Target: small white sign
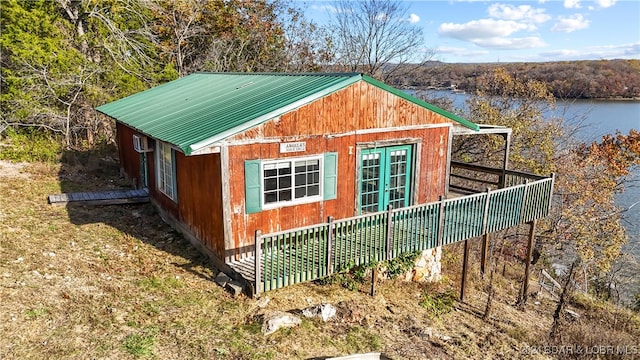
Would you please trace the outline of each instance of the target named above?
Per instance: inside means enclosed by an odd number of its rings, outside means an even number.
[[[290,143],[281,143],[280,146],[280,153],[302,152],[306,151],[306,142],[292,142]]]

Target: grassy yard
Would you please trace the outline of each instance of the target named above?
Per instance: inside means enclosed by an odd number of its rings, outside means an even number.
[[[451,250],[444,265],[448,275],[440,285],[428,285],[392,280],[380,282],[375,298],[368,295],[368,280],[354,292],[338,285],[302,284],[267,293],[270,300],[265,307],[258,307],[259,300],[232,296],[212,281],[217,271],[177,233],[164,223],[150,204],[91,207],[63,207],[47,205],[47,195],[58,192],[115,188],[127,185],[117,177],[117,166],[113,160],[104,159],[92,164],[70,165],[0,163],[0,359],[86,358],[229,359],[302,359],[368,352],[381,352],[394,359],[453,358],[546,358],[541,354],[528,355],[527,346],[545,344],[555,303],[549,299],[539,296],[522,311],[513,307],[519,285],[516,275],[497,278],[498,291],[492,317],[487,321],[480,319],[487,298],[475,266],[470,277],[472,284],[466,303],[456,303],[451,312],[436,316],[424,306],[425,294],[436,294],[452,287],[457,291],[460,259],[459,249]],[[325,323],[316,319],[303,319],[301,326],[265,336],[261,333],[261,315],[270,310],[297,311],[326,301],[338,307],[338,319]],[[616,322],[618,344],[636,345],[640,334],[640,321],[636,315],[584,302],[578,311],[592,314],[581,318],[599,324],[603,318]],[[590,322],[578,325],[593,330]],[[607,326],[600,324],[601,331],[607,332]],[[514,274],[522,272],[518,266]]]

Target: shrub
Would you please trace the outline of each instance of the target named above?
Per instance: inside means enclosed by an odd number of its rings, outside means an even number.
[[[2,143],[0,143],[0,159],[21,162],[34,162],[38,161],[47,162],[54,162],[58,160],[62,151],[61,142],[54,136],[45,132],[34,129],[22,129],[16,130],[12,128],[7,128],[2,134]]]

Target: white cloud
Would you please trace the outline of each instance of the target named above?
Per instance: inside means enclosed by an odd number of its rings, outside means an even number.
[[[446,23],[441,24],[438,31],[441,35],[456,38],[462,40],[466,40],[508,36],[515,32],[522,30],[532,30],[536,28],[529,25],[512,21],[489,19],[472,20],[464,24]]]
[[[420,21],[420,17],[417,15],[413,13],[412,12],[407,20],[410,23],[415,24],[419,22]]]
[[[616,0],[595,0],[595,1],[599,6],[603,8],[607,8],[613,6],[618,1]]]
[[[569,9],[576,8],[581,8],[580,1],[581,0],[564,0],[564,7]]]
[[[551,16],[545,13],[545,9],[535,9],[528,5],[522,5],[516,6],[508,4],[492,4],[488,10],[490,16],[499,19],[519,21],[519,20],[532,23],[543,23],[551,19]]]
[[[535,29],[534,25],[512,21],[489,19],[482,19],[468,22],[464,24],[445,23],[440,25],[439,29],[439,33],[444,36],[450,37],[469,42],[481,47],[498,49],[513,49],[536,48],[546,46],[546,44],[540,37],[525,37],[511,38],[510,35],[518,31]]]
[[[537,48],[544,47],[547,45],[541,38],[537,37],[508,38],[503,38],[495,37],[496,38],[478,39],[472,42],[479,46],[496,49],[507,49],[509,50],[520,49]]]
[[[558,20],[551,29],[551,31],[558,32],[564,32],[569,33],[574,31],[579,30],[585,29],[589,27],[590,21],[584,18],[582,14],[577,14],[567,17],[559,17]]]
[[[597,59],[637,59],[640,55],[640,42],[636,43],[590,47],[577,50],[571,49],[563,49],[545,52],[539,54],[545,61],[552,60],[574,60]]]

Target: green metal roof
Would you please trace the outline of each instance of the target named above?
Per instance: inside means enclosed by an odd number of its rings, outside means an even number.
[[[149,136],[175,145],[187,155],[234,135],[361,80],[388,91],[416,104],[427,108],[451,119],[473,130],[478,130],[478,126],[472,123],[371,78],[357,73],[327,74],[323,73],[295,74],[263,73],[196,73],[98,107],[97,110]]]

